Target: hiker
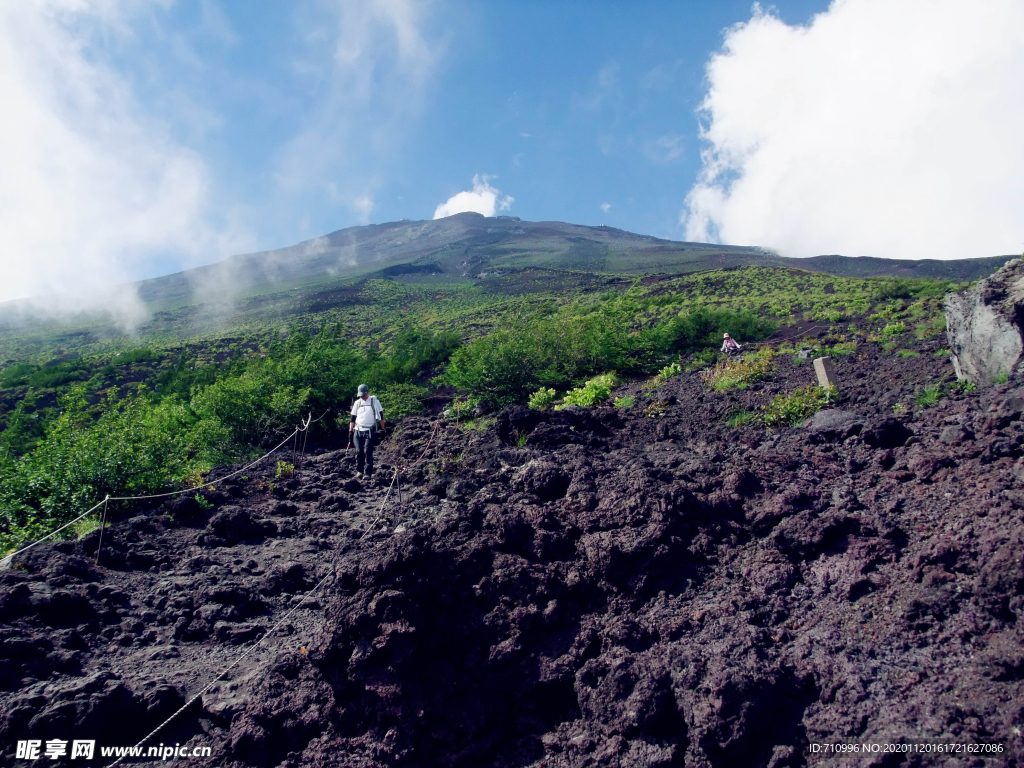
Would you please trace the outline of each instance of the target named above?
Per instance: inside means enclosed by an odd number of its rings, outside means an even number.
[[[723,342],[721,351],[727,355],[730,355],[738,351],[741,347],[728,333],[724,333]]]
[[[373,462],[373,453],[378,427],[382,433],[385,427],[383,409],[377,397],[369,394],[369,386],[361,383],[357,390],[357,398],[351,409],[350,436],[355,443],[357,454],[357,479],[365,475],[368,479],[372,477],[374,471]]]

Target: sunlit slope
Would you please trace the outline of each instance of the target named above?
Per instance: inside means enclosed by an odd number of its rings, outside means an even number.
[[[808,259],[783,258],[763,248],[669,241],[606,227],[593,227],[557,222],[529,222],[510,217],[486,217],[465,213],[434,221],[404,221],[348,228],[286,248],[232,257],[220,263],[140,283],[140,297],[150,303],[202,300],[224,290],[238,293],[260,293],[267,289],[340,282],[382,271],[385,276],[433,274],[472,279],[503,269],[540,268],[602,273],[636,273],[659,272],[673,274],[749,265],[795,267],[854,277],[876,276],[921,277],[962,281],[988,274],[1010,257],[998,257],[943,261],[919,261],[821,256]]]

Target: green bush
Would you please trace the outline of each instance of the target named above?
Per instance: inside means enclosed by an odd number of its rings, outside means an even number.
[[[848,341],[835,344],[829,348],[829,354],[835,356],[843,356],[852,354],[857,350],[858,346],[857,342],[853,341]]]
[[[886,325],[882,330],[880,334],[884,337],[893,337],[906,332],[907,328],[905,324],[901,321]]]
[[[721,362],[715,367],[704,372],[703,377],[705,385],[716,391],[722,391],[735,388],[743,389],[751,384],[764,379],[768,377],[774,369],[775,352],[768,347],[756,354],[748,355],[741,359],[725,360]]]
[[[812,416],[835,399],[837,392],[834,386],[826,388],[815,386],[809,386],[796,390],[788,395],[778,395],[764,408],[763,423],[770,428],[794,425]]]
[[[703,369],[715,364],[719,357],[719,350],[715,347],[708,347],[693,355],[686,367],[686,371],[691,371]]]
[[[19,363],[6,367],[0,374],[0,387],[10,387],[22,385],[27,383],[30,377],[39,367],[26,363]]]
[[[610,374],[603,374],[591,379],[582,387],[576,388],[567,392],[562,406],[555,407],[560,408],[570,404],[586,407],[590,407],[605,401],[610,397],[611,391],[615,383],[614,376]]]
[[[386,419],[390,422],[396,422],[407,416],[421,414],[425,410],[423,402],[431,394],[428,389],[414,384],[399,383],[386,385],[378,391],[377,396],[384,410]]]
[[[660,384],[675,376],[680,374],[682,371],[680,364],[675,362],[661,369],[655,377],[655,380]]]
[[[193,431],[194,417],[178,402],[167,402],[152,408],[144,392],[120,399],[115,392],[100,406],[101,414],[95,419],[88,408],[81,387],[60,398],[61,413],[48,428],[45,440],[17,460],[7,455],[0,459],[0,550],[11,548],[26,540],[39,537],[82,513],[108,494],[116,496],[146,494],[164,489],[171,478],[184,476],[192,465],[210,456]]]
[[[528,405],[531,409],[540,410],[545,410],[554,403],[557,398],[555,389],[541,387],[529,397]]]
[[[914,297],[914,284],[910,281],[906,279],[892,278],[883,278],[879,283],[875,291],[874,298],[880,301],[900,299],[909,299]]]
[[[626,299],[618,299],[594,308],[571,305],[550,316],[515,319],[503,327],[467,344],[454,353],[441,381],[489,400],[500,406],[513,402],[524,402],[539,386],[559,388],[606,370],[617,370],[630,374],[648,373],[660,370],[680,352],[717,345],[724,326],[740,340],[760,339],[773,332],[777,324],[751,312],[699,308],[659,321],[644,318],[639,308]]]
[[[267,362],[250,368],[237,378],[225,378],[200,390],[192,397],[190,405],[199,418],[222,424],[231,442],[240,445],[265,445],[288,434],[305,414],[310,394],[309,386],[299,390],[283,383],[284,372],[272,363]]]

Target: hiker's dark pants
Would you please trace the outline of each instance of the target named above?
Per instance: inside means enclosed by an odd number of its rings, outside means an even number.
[[[372,475],[373,471],[373,454],[376,436],[376,429],[372,429],[364,431],[356,428],[353,432],[353,440],[356,448],[357,456],[357,472]]]

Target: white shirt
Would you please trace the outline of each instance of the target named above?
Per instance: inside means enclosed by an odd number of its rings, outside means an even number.
[[[372,395],[365,399],[358,397],[352,407],[351,411],[351,415],[355,417],[355,423],[357,428],[362,429],[373,429],[376,425],[376,421],[382,418],[383,414],[383,409],[379,401],[376,396]]]

